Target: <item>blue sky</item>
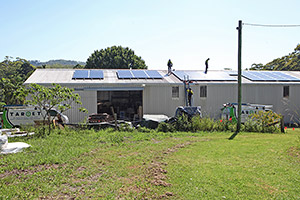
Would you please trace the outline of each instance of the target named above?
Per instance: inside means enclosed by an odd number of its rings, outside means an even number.
[[[204,61],[210,57],[210,70],[228,68],[237,69],[237,31],[238,19],[245,23],[272,24],[300,24],[299,14],[300,0],[213,0],[209,1],[177,0],[113,0],[109,1],[95,0],[0,0],[0,61],[6,56],[19,57],[29,60],[36,60],[45,61],[53,59],[63,59],[85,61],[94,51],[115,45],[119,45],[133,49],[137,55],[142,57],[150,69],[166,69],[168,58],[172,60],[174,69],[197,69],[204,70]],[[244,26],[243,33],[242,66],[247,69],[254,63],[266,63],[276,58],[286,55],[292,51],[300,41],[300,28],[272,28]]]

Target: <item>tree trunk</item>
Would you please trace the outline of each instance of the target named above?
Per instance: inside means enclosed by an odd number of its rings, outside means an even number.
[[[50,135],[51,131],[51,123],[50,118],[51,120],[50,112],[48,112],[48,130],[49,128],[48,132],[49,130],[48,135]]]

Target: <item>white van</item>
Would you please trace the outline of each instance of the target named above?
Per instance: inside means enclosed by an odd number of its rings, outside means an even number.
[[[43,115],[44,117],[46,113],[46,111],[42,111],[42,112],[37,108],[33,106],[15,105],[8,105],[4,106],[4,109],[1,122],[2,122],[2,128],[10,128],[19,127],[22,125],[31,125],[38,124],[42,123],[43,119]],[[50,109],[51,122],[55,118],[60,117],[62,121],[62,123],[67,123],[69,122],[68,117],[64,115],[58,111],[54,109],[52,109],[51,111]]]

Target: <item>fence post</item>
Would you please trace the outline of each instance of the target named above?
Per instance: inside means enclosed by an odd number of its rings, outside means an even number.
[[[280,124],[281,132],[284,133],[285,132],[284,129],[284,116],[282,116],[280,120]]]

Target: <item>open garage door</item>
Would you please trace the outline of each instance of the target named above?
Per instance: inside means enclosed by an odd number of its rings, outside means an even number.
[[[112,115],[113,110],[117,115],[118,119],[130,120],[131,121],[136,120],[140,118],[142,114],[143,91],[141,90],[134,90],[132,91],[97,91],[97,112],[98,114],[107,113],[107,114]]]

